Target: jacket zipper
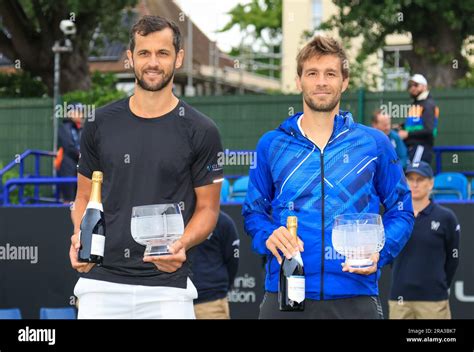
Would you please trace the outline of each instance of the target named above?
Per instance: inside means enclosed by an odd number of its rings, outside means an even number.
[[[321,274],[320,285],[321,287],[320,300],[323,300],[324,294],[324,282],[323,278],[324,274],[324,255],[325,237],[324,210],[325,212],[324,205],[324,176],[324,149],[320,151],[320,155],[321,177],[321,205],[322,203],[321,212],[322,213],[321,220],[322,227],[321,234],[322,232],[321,247],[322,252],[321,257]]]
[[[321,222],[322,228],[321,232],[322,236],[321,241],[321,276],[320,283],[321,289],[320,296],[320,300],[323,300],[324,296],[324,258],[325,250],[324,252],[325,240],[325,233],[324,210],[325,212],[324,205],[324,196],[325,198],[324,189],[324,149],[333,141],[342,134],[349,130],[345,130],[337,135],[332,139],[329,140],[325,146],[321,150],[314,142],[304,135],[302,136],[305,138],[317,148],[320,152],[321,183]]]
[[[308,137],[304,136],[311,143],[319,150],[320,154],[321,181],[321,222],[322,228],[321,232],[322,236],[321,241],[321,272],[320,285],[321,289],[320,296],[320,300],[323,300],[324,294],[324,279],[323,281],[324,273],[324,256],[325,252],[324,250],[325,242],[325,238],[324,233],[325,235],[324,218],[324,180],[324,150],[331,141],[326,144],[322,150],[312,141]]]

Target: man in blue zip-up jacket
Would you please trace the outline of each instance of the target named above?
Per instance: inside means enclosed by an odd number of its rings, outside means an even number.
[[[276,130],[266,133],[260,140],[257,147],[257,167],[251,170],[247,196],[243,209],[246,231],[251,236],[254,250],[258,253],[267,256],[265,287],[266,291],[259,318],[381,318],[377,283],[381,267],[391,262],[400,252],[410,236],[414,221],[411,198],[402,169],[394,149],[385,135],[381,132],[354,122],[350,113],[339,110],[341,94],[348,86],[348,73],[347,59],[342,48],[334,39],[317,36],[301,50],[297,57],[298,65],[297,85],[303,94],[303,113],[298,113],[284,121]],[[343,263],[345,259],[334,251],[331,236],[334,216],[349,213],[379,213],[380,202],[384,207],[383,223],[385,228],[386,243],[381,252],[372,256],[374,266],[366,268],[352,268]],[[291,258],[297,251],[301,252],[305,270],[305,312],[279,312],[277,296],[281,255]],[[285,227],[286,219],[291,215],[298,216],[298,241],[294,240]]]

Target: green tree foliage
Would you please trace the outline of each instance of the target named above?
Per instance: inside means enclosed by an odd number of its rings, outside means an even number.
[[[126,97],[125,93],[116,89],[115,85],[117,80],[113,74],[103,74],[95,71],[92,75],[92,84],[91,89],[85,90],[79,90],[70,92],[63,95],[63,100],[66,102],[79,102],[83,104],[93,105],[97,108],[104,105],[109,104],[107,103]]]
[[[10,98],[17,97],[41,97],[47,94],[47,88],[41,81],[38,77],[31,77],[31,74],[28,72],[21,71],[17,73],[12,73],[4,74],[0,73],[0,97],[6,97]]]
[[[465,77],[461,79],[456,82],[456,87],[459,88],[474,88],[474,66],[471,66],[470,70],[466,75]]]
[[[467,60],[461,53],[466,40],[474,34],[474,1],[470,0],[466,1],[450,0],[439,1],[425,0],[389,0],[371,1],[349,0],[332,0],[340,9],[338,14],[333,16],[321,26],[321,29],[328,29],[337,28],[341,38],[345,39],[363,36],[362,49],[357,59],[357,63],[363,63],[369,54],[374,53],[385,45],[385,39],[387,35],[397,33],[411,33],[413,48],[406,57],[412,71],[424,74],[432,86],[445,87],[452,87],[456,81],[464,77],[468,69]]]
[[[225,32],[237,26],[241,32],[242,38],[242,42],[240,46],[232,49],[230,55],[234,56],[241,57],[243,64],[249,66],[245,69],[268,76],[272,75],[271,70],[265,67],[265,65],[280,65],[282,60],[278,57],[275,58],[265,57],[265,54],[281,54],[282,28],[282,0],[252,0],[248,3],[243,5],[239,4],[229,11],[230,21],[219,32]],[[273,73],[276,78],[280,78],[280,70],[273,70]]]
[[[61,54],[61,93],[79,89],[88,89],[91,83],[89,73],[88,62],[91,40],[98,44],[105,39],[126,41],[129,29],[123,26],[124,16],[124,11],[131,10],[138,0],[117,0],[111,1],[89,0],[0,0],[0,52],[15,63],[15,68],[30,72],[32,76],[41,78],[48,89],[48,93],[52,96],[53,86],[53,61],[54,57],[51,49],[57,40],[63,40],[64,36],[59,27],[61,20],[68,19],[75,23],[78,32],[71,39],[73,52]]]
[[[242,31],[249,30],[257,38],[263,39],[262,34],[263,31],[268,30],[273,38],[281,35],[282,29],[282,0],[252,0],[252,1],[244,5],[239,4],[230,11],[231,19],[221,30],[223,32],[232,29],[235,25],[239,26]]]

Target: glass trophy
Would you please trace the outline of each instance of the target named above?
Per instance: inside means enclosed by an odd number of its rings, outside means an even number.
[[[360,214],[344,214],[336,216],[334,219],[332,234],[332,243],[335,250],[346,258],[346,264],[352,267],[357,268],[369,267],[373,265],[371,258],[372,255],[381,251],[385,243],[384,228],[380,214],[366,213]]]
[[[153,205],[136,206],[132,208],[131,227],[131,233],[134,240],[140,244],[146,246],[144,256],[157,256],[170,254],[169,250],[169,246],[181,237],[184,232],[184,223],[181,210],[178,204],[157,204]]]

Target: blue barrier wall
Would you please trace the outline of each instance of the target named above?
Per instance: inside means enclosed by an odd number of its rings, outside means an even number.
[[[70,220],[68,208],[0,208],[0,254],[4,254],[6,249],[21,251],[24,259],[0,258],[0,308],[20,307],[24,318],[38,319],[40,307],[62,307],[74,304],[73,288],[77,278],[75,271],[70,267],[68,252],[73,228]],[[231,303],[231,314],[233,318],[257,318],[259,305],[263,296],[263,259],[251,251],[250,238],[243,232],[243,220],[240,215],[241,207],[237,205],[221,207],[235,220],[241,239],[240,254],[240,265],[234,288],[229,295]],[[462,227],[462,232],[459,267],[453,285],[450,298],[453,318],[474,318],[474,258],[471,254],[474,244],[474,237],[472,231],[474,227],[474,203],[469,204],[447,204],[457,215]],[[386,303],[390,282],[390,269],[385,267],[379,286],[381,297],[386,312]]]

